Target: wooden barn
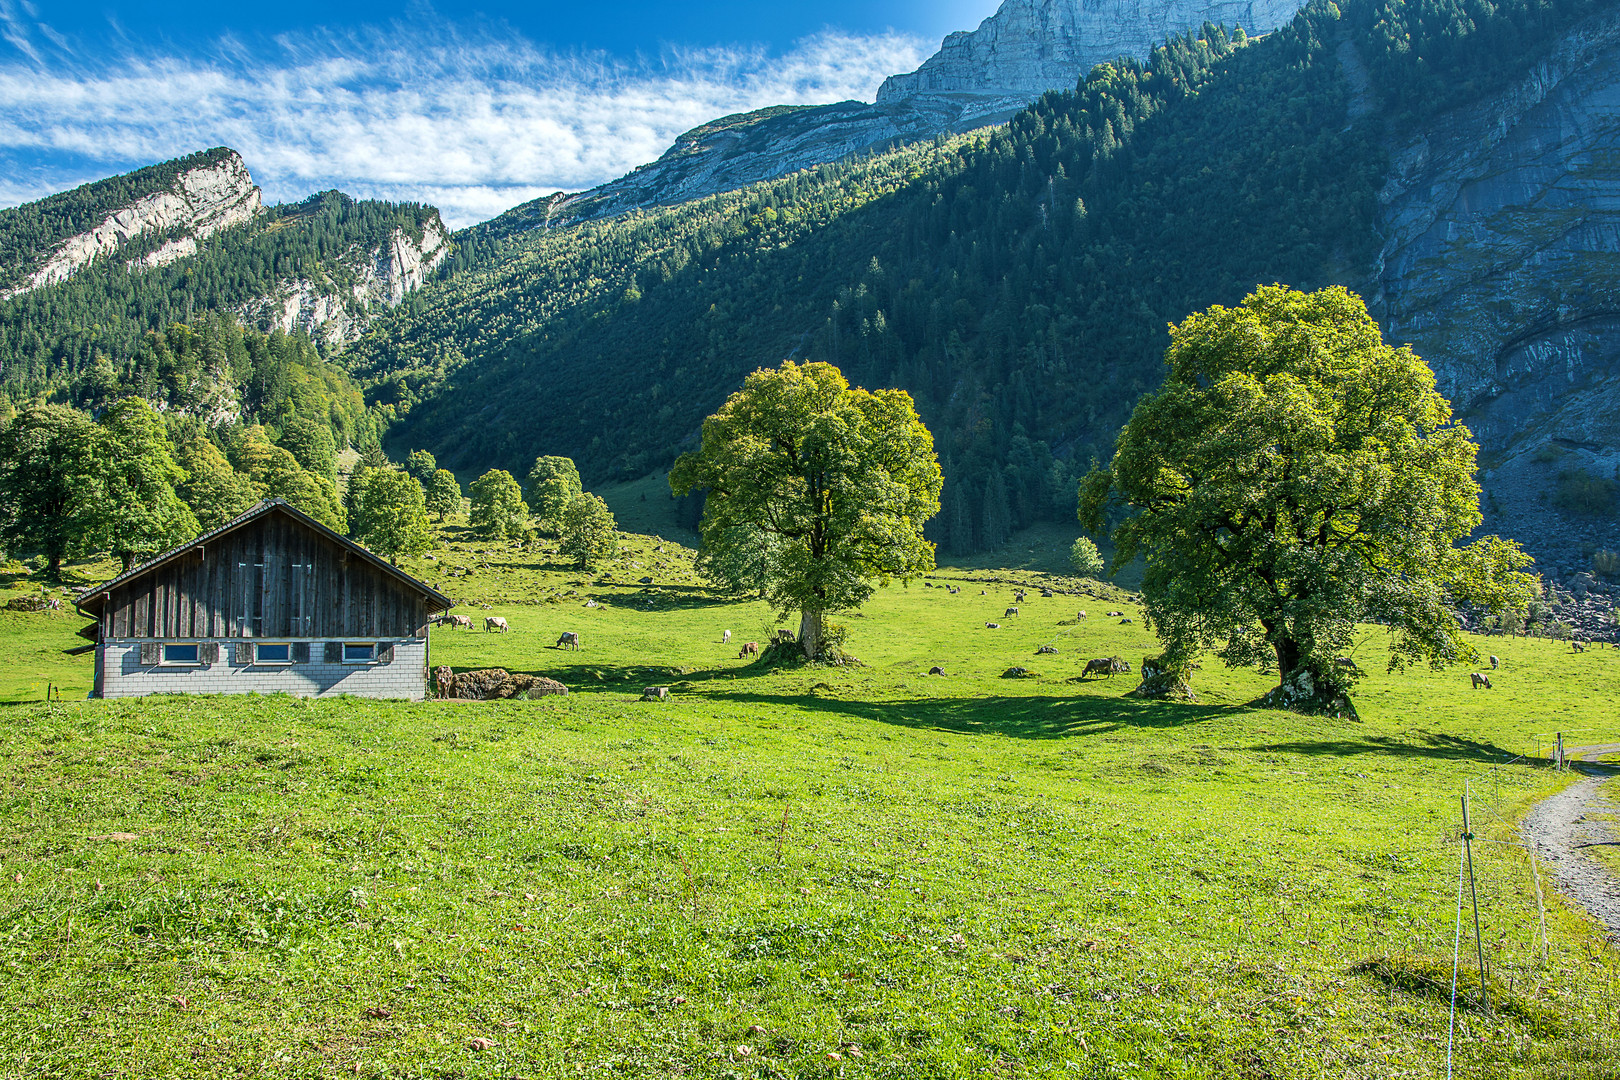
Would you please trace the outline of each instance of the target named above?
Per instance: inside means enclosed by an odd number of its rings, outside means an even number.
[[[261,503],[223,526],[79,595],[78,611],[96,621],[94,697],[119,698],[161,693],[235,694],[284,692],[298,696],[353,696],[422,700],[427,694],[430,659],[428,626],[454,602],[277,498]]]

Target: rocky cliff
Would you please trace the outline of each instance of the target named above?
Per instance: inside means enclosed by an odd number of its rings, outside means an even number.
[[[1443,117],[1420,136],[1393,149],[1390,174],[1381,196],[1384,243],[1370,299],[1391,340],[1410,342],[1437,372],[1441,387],[1481,442],[1493,526],[1508,528],[1557,561],[1585,542],[1620,548],[1620,531],[1611,520],[1562,518],[1549,512],[1548,499],[1560,473],[1578,469],[1598,478],[1620,477],[1620,153],[1620,14],[1614,11],[1581,25],[1509,90]]]
[[[63,281],[98,257],[115,255],[143,237],[168,236],[162,244],[134,261],[150,268],[196,253],[198,242],[224,229],[253,221],[263,210],[261,195],[241,157],[231,152],[220,161],[181,172],[166,189],[149,194],[108,214],[100,224],[59,244],[21,284],[4,295],[16,295]]]
[[[1071,89],[1095,64],[1126,55],[1142,57],[1169,36],[1200,28],[1206,21],[1242,27],[1251,34],[1267,32],[1293,17],[1300,0],[1009,0],[976,31],[951,34],[938,53],[916,72],[887,79],[873,105],[855,101],[816,107],[780,107],[723,118],[683,134],[664,156],[622,178],[575,196],[551,197],[518,207],[490,224],[496,233],[608,216],[634,209],[681,203],[883,147],[1003,123],[1049,89]]]
[[[945,40],[940,51],[914,73],[890,77],[877,93],[877,106],[917,106],[919,99],[939,98],[959,109],[962,116],[991,116],[1020,108],[1048,89],[1072,87],[1095,66],[1122,56],[1141,57],[1168,38],[1200,27],[1207,22],[1245,29],[1249,34],[1265,33],[1293,17],[1300,5],[1296,0],[1008,0],[974,32],[956,32]]]
[[[321,283],[304,277],[280,284],[274,293],[243,305],[237,313],[248,325],[307,333],[335,347],[358,339],[377,315],[402,303],[408,295],[420,288],[450,252],[450,238],[436,213],[425,224],[419,237],[396,228],[386,243],[374,249],[353,248]]]

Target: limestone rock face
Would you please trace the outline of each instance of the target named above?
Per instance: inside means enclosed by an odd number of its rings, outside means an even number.
[[[114,212],[93,229],[64,241],[24,283],[7,295],[15,295],[65,280],[97,257],[115,254],[135,238],[154,233],[184,233],[138,261],[145,266],[159,266],[196,252],[198,242],[223,229],[252,221],[262,210],[261,194],[240,157],[232,154],[218,164],[183,172],[168,190],[152,193]]]
[[[274,294],[244,306],[238,313],[247,324],[289,332],[302,331],[336,346],[358,339],[379,310],[395,307],[426,282],[428,277],[450,253],[450,238],[437,215],[430,218],[419,240],[396,228],[386,243],[373,250],[356,249],[341,261],[353,276],[352,284],[335,292],[331,285],[300,278],[280,285]]]
[[[1300,0],[1007,0],[977,31],[954,33],[917,72],[887,79],[873,104],[852,101],[817,107],[780,107],[723,118],[688,132],[658,161],[581,195],[553,196],[517,208],[499,219],[498,230],[508,232],[608,216],[640,208],[674,204],[724,192],[873,149],[1003,123],[1051,89],[1072,89],[1094,65],[1126,54],[1142,58],[1171,35],[1200,28],[1206,21],[1242,27],[1252,35],[1271,31],[1295,15]]]
[[[1541,501],[1560,471],[1578,467],[1605,479],[1620,471],[1620,101],[1620,13],[1612,12],[1579,26],[1516,85],[1490,99],[1459,109],[1395,152],[1381,200],[1384,244],[1368,299],[1391,341],[1410,344],[1436,371],[1440,388],[1482,444],[1489,527],[1510,531],[1553,558],[1565,539],[1620,546],[1620,531],[1613,522],[1564,522]]]
[[[1142,57],[1170,36],[1200,28],[1205,22],[1242,27],[1251,35],[1268,32],[1292,18],[1300,6],[1297,0],[1008,0],[974,32],[958,32],[946,38],[940,51],[913,74],[891,76],[877,93],[878,106],[890,106],[925,96],[957,99],[966,110],[990,114],[1023,107],[1046,90],[1071,88],[1096,65],[1124,55]]]

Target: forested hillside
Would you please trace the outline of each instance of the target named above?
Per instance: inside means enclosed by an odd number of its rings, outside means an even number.
[[[438,212],[430,207],[355,200],[338,192],[325,192],[298,204],[269,208],[253,222],[225,230],[202,241],[197,254],[153,268],[130,264],[140,251],[128,247],[113,258],[101,258],[67,280],[0,301],[0,356],[5,358],[2,387],[15,403],[41,396],[82,405],[104,389],[109,369],[117,380],[136,379],[136,363],[149,335],[209,313],[236,313],[292,282],[307,282],[318,294],[348,297],[376,251],[398,231],[419,242],[428,227],[438,228]],[[0,212],[0,232],[12,227],[12,214],[43,221],[37,208],[52,201]]]
[[[520,466],[537,452],[572,455],[590,480],[641,474],[664,465],[749,369],[792,355],[837,362],[857,383],[906,387],[938,439],[947,474],[943,513],[931,533],[951,551],[986,548],[1029,521],[1072,517],[1073,478],[1108,448],[1139,394],[1157,383],[1167,323],[1213,303],[1235,303],[1258,283],[1362,285],[1377,249],[1374,222],[1388,134],[1518,74],[1553,35],[1596,8],[1595,0],[1477,0],[1318,2],[1281,30],[1255,42],[1214,27],[1158,50],[1145,65],[1127,61],[1098,68],[1076,93],[1051,94],[995,134],[929,145],[817,170],[684,207],[573,229],[475,241],[463,269],[374,334],[355,354],[355,367],[402,416],[401,443],[430,446],[461,470]],[[1370,86],[1347,82],[1340,51],[1347,43],[1364,62]]]
[[[217,165],[235,156],[226,148],[216,148],[92,183],[14,208],[0,210],[0,294],[17,285],[63,241],[95,228],[111,213],[153,193],[169,188],[179,176],[193,169]]]

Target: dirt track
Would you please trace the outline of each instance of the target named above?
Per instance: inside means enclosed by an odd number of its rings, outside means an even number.
[[[1603,765],[1575,765],[1588,777],[1538,804],[1521,823],[1521,834],[1553,878],[1559,890],[1582,907],[1605,928],[1610,941],[1620,941],[1620,882],[1602,865],[1587,855],[1584,848],[1597,845],[1620,844],[1620,825],[1593,819],[1593,815],[1610,814],[1620,815],[1620,806],[1608,799],[1609,789],[1619,772]],[[1620,753],[1620,744],[1573,748],[1565,752],[1574,762],[1588,762],[1606,755]]]

